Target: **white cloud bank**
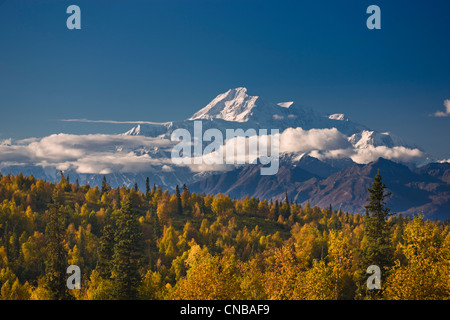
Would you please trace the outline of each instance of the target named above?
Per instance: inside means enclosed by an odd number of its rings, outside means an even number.
[[[344,135],[335,128],[329,129],[318,129],[304,130],[301,128],[289,128],[280,135],[280,152],[305,153],[321,160],[328,158],[336,159],[341,158],[350,158],[355,162],[361,164],[366,164],[376,160],[381,157],[398,162],[417,162],[425,158],[427,154],[416,148],[409,148],[402,146],[395,146],[393,147],[366,145],[360,148],[357,140],[354,145],[349,142],[349,138]]]
[[[297,128],[289,128],[282,132],[280,136],[280,152],[306,153],[315,150],[332,150],[349,148],[351,145],[346,136],[339,132],[336,128],[326,129],[316,129],[304,130],[299,127]]]
[[[0,167],[15,165],[34,165],[65,170],[71,169],[84,174],[137,173],[154,171],[173,172],[175,165],[171,159],[171,150],[177,142],[173,142],[168,139],[140,136],[95,134],[85,135],[61,134],[56,134],[41,138],[32,138],[15,141],[8,139],[0,142]],[[397,146],[391,148],[383,146],[368,146],[364,148],[358,147],[349,142],[349,138],[340,132],[336,128],[303,130],[302,128],[289,128],[279,134],[279,153],[289,153],[308,154],[319,159],[330,158],[349,158],[358,163],[368,163],[376,160],[380,157],[400,162],[416,162],[424,158],[425,154],[421,150]],[[203,164],[182,165],[189,167],[193,172],[230,170],[234,165],[220,164]]]
[[[391,148],[383,146],[368,146],[368,147],[359,149],[359,148],[338,149],[329,151],[321,152],[315,150],[310,153],[310,156],[315,157],[321,160],[328,158],[336,159],[345,158],[349,158],[359,164],[366,164],[375,161],[381,157],[393,161],[407,163],[416,163],[426,158],[426,155],[420,150],[416,148],[412,149],[401,146],[396,146]]]
[[[114,172],[126,172],[133,173],[149,171],[155,166],[161,166],[167,163],[162,157],[173,144],[170,140],[165,139],[136,136],[94,134],[88,135],[55,134],[41,139],[35,138],[20,140],[15,144],[0,144],[0,163],[27,165],[36,165],[44,167],[54,167],[59,170],[75,169],[79,173],[95,173],[106,174]],[[158,154],[158,157],[153,157],[152,154]]]
[[[343,134],[335,128],[327,129],[318,129],[304,130],[300,127],[296,128],[289,128],[277,135],[279,139],[279,154],[286,153],[307,154],[320,160],[330,159],[350,158],[355,162],[361,164],[366,164],[375,161],[381,157],[394,161],[406,163],[418,163],[424,160],[427,155],[417,148],[409,148],[402,146],[396,146],[390,147],[361,144],[356,141],[351,144],[351,139]],[[191,170],[198,172],[201,171],[219,171],[230,170],[229,166],[216,164],[210,165],[190,165]],[[247,164],[253,159],[257,158],[258,154],[252,154],[248,148],[249,140],[255,139],[254,136],[246,139],[246,153],[241,153],[236,157]],[[221,147],[218,153],[210,156],[217,157],[217,159],[225,159],[226,147]],[[209,156],[202,155],[204,159]],[[231,143],[235,144],[235,138]]]

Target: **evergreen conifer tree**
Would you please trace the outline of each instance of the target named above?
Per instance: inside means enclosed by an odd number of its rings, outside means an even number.
[[[102,231],[102,234],[99,240],[98,255],[97,267],[96,268],[100,276],[104,279],[109,279],[111,276],[113,254],[114,254],[115,235],[113,223],[108,216],[106,223]]]
[[[150,191],[149,177],[146,177],[146,196],[147,196],[149,195],[151,190]]]
[[[287,191],[285,193],[285,202],[286,208],[284,213],[284,217],[288,219],[291,214],[291,210]]]
[[[358,292],[360,297],[371,298],[381,298],[382,294],[382,290],[368,290],[366,284],[367,275],[365,270],[371,265],[377,265],[381,270],[384,279],[386,276],[386,270],[393,265],[393,249],[390,241],[391,229],[387,219],[391,215],[390,210],[386,205],[386,198],[392,194],[386,191],[386,186],[382,181],[380,170],[378,170],[377,174],[374,178],[371,188],[368,189],[370,195],[366,200],[370,202],[366,205],[365,230],[366,246],[363,248],[361,256],[361,268],[359,277],[359,288]]]
[[[183,210],[181,196],[180,191],[178,185],[176,185],[176,200],[177,208],[177,212],[180,216],[183,212]]]
[[[142,263],[143,249],[142,231],[138,219],[137,215],[133,212],[130,200],[128,198],[121,208],[121,212],[117,222],[117,230],[115,236],[115,242],[113,258],[113,270],[114,294],[117,299],[124,300],[130,300],[137,299],[138,289],[141,281],[141,277],[139,270]]]
[[[64,222],[60,214],[56,205],[53,205],[49,211],[49,220],[46,227],[46,234],[47,244],[46,251],[47,255],[45,263],[46,265],[46,275],[44,287],[49,291],[50,298],[54,300],[64,300],[70,298],[66,282],[67,275],[66,273],[68,265],[68,259],[67,252],[64,246],[65,234]]]
[[[111,188],[106,179],[106,176],[103,176],[101,187],[101,192],[102,196],[105,192],[108,192]]]
[[[275,202],[275,220],[278,220],[279,214],[279,203],[277,199]]]

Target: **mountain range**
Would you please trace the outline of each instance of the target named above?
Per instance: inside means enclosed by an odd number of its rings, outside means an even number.
[[[350,212],[364,212],[364,207],[367,203],[368,191],[375,175],[379,169],[389,192],[393,192],[386,203],[392,212],[408,215],[421,214],[430,219],[448,219],[450,210],[450,188],[449,184],[450,168],[450,163],[432,163],[413,170],[404,165],[382,158],[367,164],[355,164],[340,170],[336,170],[313,158],[306,156],[294,164],[286,162],[281,165],[277,174],[272,176],[261,176],[257,166],[247,165],[236,170],[217,175],[211,176],[190,186],[190,190],[195,192],[214,193],[222,192],[234,198],[241,198],[248,195],[262,199],[268,199],[284,201],[286,193],[291,201],[304,205],[308,203],[313,206],[326,207],[330,205],[335,208]]]
[[[441,162],[414,144],[388,132],[379,132],[349,119],[343,114],[324,114],[291,101],[275,103],[269,102],[257,96],[247,95],[247,88],[239,87],[220,94],[204,107],[185,120],[160,123],[152,122],[143,122],[123,134],[111,135],[81,135],[58,134],[38,139],[23,140],[14,144],[10,141],[0,142],[0,171],[4,174],[21,172],[54,181],[60,171],[81,183],[100,185],[104,175],[113,187],[137,184],[143,190],[147,176],[153,184],[172,189],[177,185],[187,184],[191,191],[209,193],[224,193],[236,198],[249,195],[262,199],[283,200],[286,193],[292,201],[324,207],[332,206],[347,211],[363,213],[370,184],[377,171],[381,172],[384,182],[392,193],[388,205],[392,211],[404,214],[422,213],[429,218],[446,219],[450,218],[450,163]],[[261,164],[195,166],[174,164],[170,159],[174,142],[170,140],[174,130],[182,128],[193,133],[194,121],[202,121],[203,131],[212,128],[218,129],[225,135],[226,129],[278,129],[280,133],[280,158],[279,171],[274,175],[263,177],[260,173]]]

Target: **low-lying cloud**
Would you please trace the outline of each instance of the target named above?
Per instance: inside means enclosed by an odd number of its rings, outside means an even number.
[[[55,134],[42,138],[32,138],[14,141],[7,139],[0,142],[0,168],[15,165],[27,165],[60,170],[74,170],[81,174],[139,173],[155,171],[172,172],[176,166],[171,159],[171,150],[176,143],[168,139],[152,137],[123,135],[91,134],[87,135]],[[289,128],[279,134],[279,153],[301,153],[308,154],[319,159],[332,158],[351,158],[354,162],[364,164],[376,160],[380,157],[400,162],[416,162],[424,158],[425,154],[418,149],[396,146],[391,148],[383,146],[376,146],[357,147],[349,142],[349,138],[340,132],[336,128],[303,130],[302,128]],[[214,171],[226,171],[232,169],[234,165],[220,164],[204,164],[180,165],[190,168],[191,172]],[[249,163],[256,155],[246,155],[245,163]],[[254,136],[247,139],[255,139]]]
[[[355,145],[349,142],[349,138],[340,132],[336,128],[328,129],[318,129],[304,130],[301,128],[288,128],[280,136],[280,152],[304,153],[319,159],[323,160],[327,158],[337,159],[342,158],[350,158],[355,162],[361,164],[366,164],[370,162],[375,161],[380,157],[394,161],[407,163],[416,162],[426,157],[425,153],[416,148],[409,148],[402,146],[394,146],[392,147],[367,145],[363,147],[358,147],[358,143],[356,140]]]
[[[369,146],[365,148],[352,148],[331,150],[322,152],[315,150],[308,155],[323,160],[329,158],[334,159],[351,158],[355,163],[362,164],[366,164],[375,161],[381,157],[393,161],[405,163],[413,163],[418,162],[426,158],[426,154],[417,148],[412,149],[401,146],[396,146],[391,148],[383,146]]]
[[[44,167],[54,167],[59,170],[73,169],[80,173],[108,174],[114,172],[136,172],[151,171],[152,167],[167,164],[162,156],[170,149],[173,143],[166,139],[136,136],[95,134],[87,135],[56,134],[39,139],[35,138],[17,141],[16,144],[0,144],[0,162],[5,164],[36,165]],[[157,158],[151,155],[158,154]]]
[[[349,148],[351,145],[346,136],[339,132],[336,128],[326,129],[316,129],[304,130],[299,127],[297,128],[289,128],[282,132],[280,136],[280,152],[306,153],[315,150],[331,150]]]

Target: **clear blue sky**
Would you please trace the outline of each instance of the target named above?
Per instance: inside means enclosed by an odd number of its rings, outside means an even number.
[[[315,1],[216,0],[98,1],[64,0],[42,1],[0,0],[0,139],[38,137],[60,132],[75,133],[122,133],[133,125],[107,125],[62,122],[58,119],[83,118],[91,119],[159,121],[178,120],[186,118],[205,105],[218,94],[234,87],[245,86],[250,94],[263,96],[270,101],[293,101],[326,112],[341,113],[376,130],[389,131],[418,144],[438,157],[450,158],[450,117],[429,117],[432,112],[444,110],[443,101],[450,98],[450,1],[319,0]],[[66,25],[66,8],[73,3],[81,7],[82,30],[67,30]],[[371,3],[381,7],[381,30],[367,30],[366,25],[366,9]]]

